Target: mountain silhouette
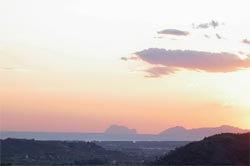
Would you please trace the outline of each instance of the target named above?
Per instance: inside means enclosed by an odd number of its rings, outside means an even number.
[[[124,135],[137,134],[137,131],[134,129],[130,129],[124,126],[116,125],[111,125],[110,127],[106,129],[105,134],[117,134],[121,135],[119,134],[123,135],[124,133]]]
[[[86,133],[82,132],[77,133],[69,132],[29,132],[21,131],[17,132],[13,131],[2,131],[0,135],[1,139],[12,138],[24,138],[28,139],[47,140],[80,140],[91,141],[95,140],[100,141],[196,141],[215,134],[226,133],[243,133],[250,132],[250,130],[246,130],[235,127],[225,125],[218,127],[212,127],[192,129],[187,129],[183,127],[179,126],[167,129],[158,134],[143,134],[137,133],[136,129],[130,129],[125,126],[116,125],[112,125],[103,132],[97,133]]]
[[[225,125],[223,125],[219,127],[211,127],[203,128],[189,129],[183,128],[185,127],[178,126],[171,128],[165,130],[158,134],[159,136],[164,137],[178,139],[185,138],[188,140],[199,140],[204,138],[205,137],[211,136],[216,134],[225,133],[245,133],[250,131],[231,126]]]

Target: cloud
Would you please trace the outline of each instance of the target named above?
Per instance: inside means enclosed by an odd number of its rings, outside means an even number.
[[[218,27],[219,26],[219,22],[213,20],[208,24],[214,28]]]
[[[210,36],[206,34],[203,36],[206,38],[210,38]]]
[[[242,51],[239,51],[237,52],[241,55],[242,55],[246,54]]]
[[[145,77],[149,77],[154,78],[160,77],[164,75],[168,75],[175,72],[177,69],[168,67],[161,67],[155,66],[157,67],[152,67],[148,69],[144,70],[144,71],[148,73],[150,75],[146,75]]]
[[[203,23],[205,24],[200,24],[197,26],[196,27],[198,30],[199,28],[206,29],[210,27],[211,26],[207,23]]]
[[[124,61],[133,60],[137,60],[139,58],[137,57],[134,56],[130,57],[121,57],[120,59]]]
[[[127,61],[129,59],[126,57],[121,57],[121,60]]]
[[[243,38],[242,43],[250,45],[250,40],[246,39],[244,39]]]
[[[212,20],[211,21],[207,23],[203,23],[196,25],[198,26],[193,25],[193,28],[198,29],[206,29],[211,27],[216,28],[220,25],[220,23],[216,21]]]
[[[155,48],[150,48],[134,53],[138,58],[147,63],[153,65],[152,69],[144,70],[152,75],[151,76],[158,77],[156,76],[166,75],[171,73],[175,73],[177,70],[182,69],[211,72],[231,72],[239,70],[245,68],[250,68],[250,56],[244,57],[246,58],[241,58],[236,54],[223,52],[217,53],[189,50],[170,50]],[[160,65],[162,67],[156,67]]]
[[[157,32],[159,34],[172,35],[181,36],[185,36],[189,35],[189,32],[176,29],[167,29]]]
[[[217,32],[216,35],[217,39],[222,39],[222,38]]]
[[[163,39],[165,37],[161,36],[156,36],[153,38],[158,39]]]

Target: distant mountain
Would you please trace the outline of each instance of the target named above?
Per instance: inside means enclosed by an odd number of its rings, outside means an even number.
[[[186,129],[183,127],[179,126],[167,129],[162,132],[158,134],[138,134],[135,129],[130,129],[124,126],[112,125],[106,131],[98,133],[85,133],[63,132],[26,132],[4,131],[0,131],[0,139],[13,138],[18,138],[42,140],[70,140],[77,141],[75,140],[96,141],[194,141],[203,139],[205,137],[210,136],[215,134],[226,133],[241,133],[250,132],[250,130],[245,130],[238,128],[224,125],[219,127],[209,128]]]
[[[124,135],[137,134],[137,131],[134,129],[130,129],[124,126],[116,125],[111,125],[110,127],[106,129],[105,134],[111,134]]]
[[[172,151],[163,157],[152,163],[154,165],[249,165],[250,163],[249,153],[250,143],[250,133],[240,134],[225,133],[216,135],[206,138],[201,141],[190,143],[173,151]]]
[[[171,128],[165,130],[160,133],[159,132],[159,136],[168,138],[172,138],[176,140],[185,138],[187,140],[199,140],[204,138],[205,137],[217,134],[224,133],[245,133],[250,131],[231,126],[223,125],[223,126],[211,128],[206,128],[188,129],[183,128],[185,127],[178,126]]]
[[[14,165],[18,164],[19,165],[69,165],[73,164],[80,165],[99,165],[106,164],[104,165],[114,164],[118,164],[122,161],[128,161],[129,157],[121,152],[106,150],[100,146],[96,145],[95,143],[79,141],[44,141],[21,139],[6,139],[4,140],[0,140],[1,158],[1,163],[10,163]]]

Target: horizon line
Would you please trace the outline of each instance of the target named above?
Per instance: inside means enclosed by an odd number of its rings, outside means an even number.
[[[96,132],[80,131],[43,131],[45,130],[40,131],[36,131],[30,130],[32,131],[26,130],[1,130],[0,128],[0,133],[3,132],[22,132],[39,133],[73,133],[71,134],[75,133],[84,134],[82,133],[89,134],[108,134],[110,133],[105,133],[105,130],[111,126],[113,125],[111,125],[108,127],[103,131]],[[132,128],[136,130],[136,132],[135,134],[127,134],[130,135],[157,135],[166,130],[177,127],[182,127],[187,130],[197,129],[208,128],[217,128],[221,127],[226,126],[237,128],[242,130],[246,130],[250,131],[250,128],[241,128],[236,126],[228,125],[221,125],[214,127],[203,127],[191,128],[187,128],[183,126],[177,125],[175,126],[166,128],[157,133],[143,133],[137,132],[137,130],[138,129]],[[118,125],[121,126],[125,127],[127,126],[122,125]],[[127,127],[130,130],[131,130],[131,129]],[[110,135],[112,135],[111,133]]]

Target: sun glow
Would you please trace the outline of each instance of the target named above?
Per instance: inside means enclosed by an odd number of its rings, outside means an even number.
[[[230,105],[233,106],[238,109],[242,109],[250,112],[250,85],[250,70],[243,70],[245,71],[234,72],[236,73],[232,73],[228,76],[231,78],[225,78],[223,85],[221,88],[222,91],[224,91],[224,95],[222,100],[224,101],[224,104],[230,106]],[[227,82],[228,80],[228,84]]]

